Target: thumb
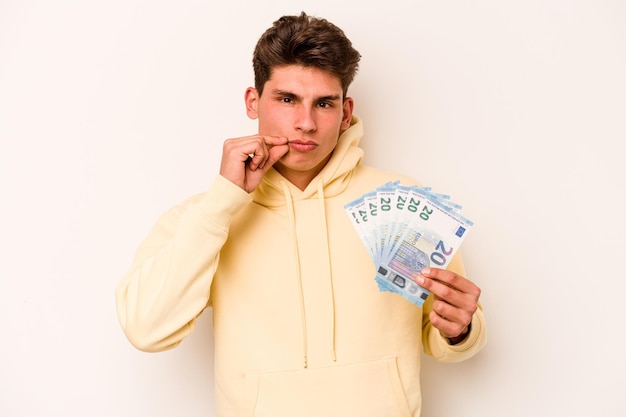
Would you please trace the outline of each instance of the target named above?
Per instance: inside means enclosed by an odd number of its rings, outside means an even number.
[[[277,161],[289,151],[289,144],[282,144],[273,146],[269,149],[269,156],[261,168],[265,171],[275,164]]]

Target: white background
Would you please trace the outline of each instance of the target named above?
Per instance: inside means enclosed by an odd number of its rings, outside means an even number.
[[[114,310],[114,289],[131,262],[134,251],[160,213],[191,194],[204,190],[216,176],[223,139],[254,133],[255,123],[245,119],[243,90],[252,83],[251,53],[258,37],[278,16],[304,11],[327,18],[342,27],[363,56],[360,72],[351,90],[357,113],[365,120],[366,163],[402,172],[453,196],[476,225],[463,243],[469,277],[481,286],[489,329],[489,343],[476,358],[460,364],[440,364],[426,358],[424,368],[424,417],[626,416],[625,312],[626,276],[623,270],[626,196],[623,143],[626,138],[626,4],[620,0],[432,1],[250,1],[150,0],[68,1],[0,0],[0,416],[214,416],[212,340],[210,310],[202,316],[196,332],[175,350],[154,355],[136,351],[123,336]]]

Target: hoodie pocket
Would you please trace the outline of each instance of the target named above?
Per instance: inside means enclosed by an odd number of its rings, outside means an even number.
[[[249,381],[258,386],[253,417],[276,417],[280,416],[299,417],[344,417],[348,416],[371,417],[411,417],[398,373],[395,358],[386,358],[360,363],[320,368],[312,368],[295,371],[266,373],[255,375],[248,375]]]

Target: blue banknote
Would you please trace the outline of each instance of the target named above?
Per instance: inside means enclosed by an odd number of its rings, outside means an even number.
[[[388,182],[345,205],[345,209],[359,237],[366,247],[376,266],[375,279],[381,291],[389,291],[399,295],[420,307],[427,298],[430,293],[416,283],[416,279],[422,269],[426,267],[446,268],[474,223],[462,216],[462,206],[452,201],[448,195],[433,192],[430,187],[405,186],[397,182]]]

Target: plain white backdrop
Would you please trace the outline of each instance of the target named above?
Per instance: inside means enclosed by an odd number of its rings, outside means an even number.
[[[424,417],[626,416],[623,392],[626,382],[624,303],[626,276],[623,269],[626,195],[623,143],[626,139],[626,4],[620,0],[434,1],[251,1],[149,0],[72,1],[0,0],[0,417],[47,416],[214,416],[211,311],[202,315],[196,332],[175,350],[156,354],[139,353],[124,339],[114,310],[114,289],[130,264],[135,249],[161,213],[187,196],[205,189],[217,173],[223,139],[255,133],[256,124],[246,119],[242,93],[252,82],[251,54],[257,38],[279,16],[303,11],[327,18],[343,28],[363,57],[360,72],[350,91],[366,129],[366,163],[406,173],[463,204],[465,214],[476,223],[463,245],[469,277],[482,286],[489,331],[489,343],[477,357],[460,364],[440,364],[426,358],[423,371]]]

